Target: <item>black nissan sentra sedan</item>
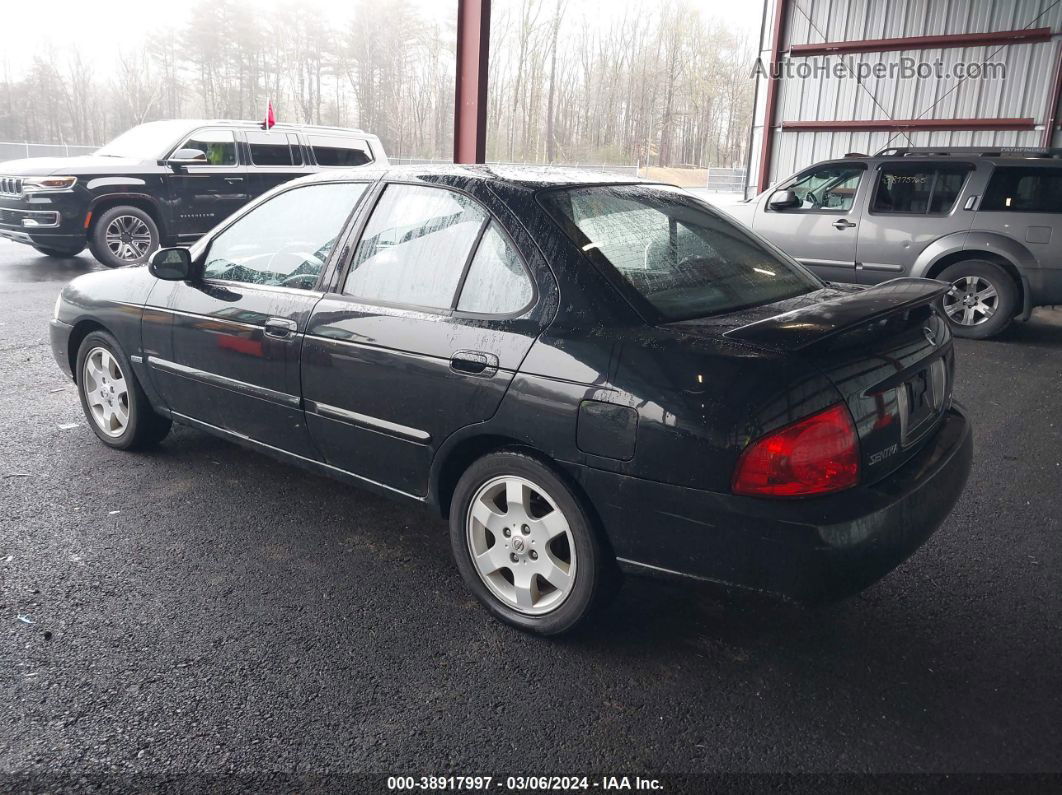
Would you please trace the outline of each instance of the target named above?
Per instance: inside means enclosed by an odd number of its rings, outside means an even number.
[[[430,504],[448,519],[455,561],[469,588],[496,617],[527,630],[550,635],[572,628],[611,594],[622,570],[678,574],[819,602],[858,592],[900,564],[941,524],[964,489],[972,456],[971,426],[952,396],[954,351],[939,305],[943,283],[907,277],[866,289],[830,286],[779,251],[680,189],[606,175],[457,166],[328,173],[286,183],[235,214],[189,249],[161,249],[148,266],[80,276],[63,289],[50,333],[57,362],[75,379],[90,428],[109,447],[132,449],[159,442],[175,420],[372,490]]]

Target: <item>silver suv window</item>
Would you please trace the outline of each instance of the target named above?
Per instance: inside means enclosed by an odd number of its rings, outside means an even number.
[[[877,214],[901,214],[910,215],[945,214],[951,211],[962,190],[972,166],[965,164],[896,163],[881,166],[874,196],[870,211]]]
[[[1038,167],[997,167],[991,178],[979,211],[999,211],[1041,213],[1062,213],[1062,169]]]
[[[861,165],[829,164],[815,168],[783,188],[794,191],[802,204],[798,207],[787,208],[785,213],[837,211],[846,212],[852,208],[859,185],[866,168]]]

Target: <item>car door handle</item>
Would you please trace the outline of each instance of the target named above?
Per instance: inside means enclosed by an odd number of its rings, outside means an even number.
[[[225,177],[224,180],[228,183],[232,184],[237,183],[242,183],[245,179],[242,177]]]
[[[464,374],[488,377],[493,375],[497,372],[499,365],[498,357],[492,354],[476,351],[458,351],[451,356],[450,366],[453,371]]]
[[[843,219],[839,219],[832,224],[835,229],[842,230],[855,227],[857,224],[842,218]]]
[[[288,337],[298,330],[295,322],[285,318],[268,318],[264,324],[264,330],[265,334],[273,337],[284,338]]]

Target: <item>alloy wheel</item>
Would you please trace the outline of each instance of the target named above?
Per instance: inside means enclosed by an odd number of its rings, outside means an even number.
[[[946,314],[952,322],[965,326],[976,326],[989,320],[998,311],[999,297],[997,290],[989,281],[979,276],[964,276],[955,280],[943,300],[943,306]]]
[[[555,501],[544,489],[527,479],[515,476],[500,476],[481,486],[472,498],[466,519],[467,542],[473,564],[480,578],[494,596],[510,609],[529,615],[541,615],[557,609],[570,594],[576,575],[576,551],[569,523]]]
[[[148,254],[151,247],[151,233],[148,226],[143,219],[132,215],[118,215],[108,224],[105,233],[105,241],[111,253],[119,259],[129,262],[135,262]]]
[[[111,437],[120,437],[129,425],[129,394],[126,379],[116,359],[110,351],[102,347],[95,347],[86,355],[83,373],[82,386],[91,417],[102,432]]]

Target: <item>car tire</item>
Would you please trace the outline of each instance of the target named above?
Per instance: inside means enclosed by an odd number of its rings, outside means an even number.
[[[38,246],[31,246],[38,252],[46,256],[60,258],[70,258],[75,256],[85,249],[85,245],[83,244],[77,247],[64,248],[66,249]]]
[[[159,234],[157,225],[150,215],[142,209],[130,206],[117,206],[106,211],[95,221],[89,240],[89,247],[94,257],[106,267],[113,268],[147,263],[149,257],[159,246]]]
[[[1018,311],[1019,295],[1018,288],[1011,276],[1001,267],[991,262],[971,259],[948,266],[936,278],[951,285],[949,292],[942,298],[942,305],[953,333],[957,336],[975,339],[984,339],[997,335],[1008,326]]]
[[[94,331],[85,336],[79,347],[76,366],[77,386],[82,408],[89,425],[103,443],[113,448],[127,450],[147,448],[161,441],[171,429],[171,421],[155,412],[135,375],[130,362],[113,336],[104,331]]]
[[[557,635],[573,629],[609,600],[620,582],[616,562],[579,497],[557,472],[532,456],[518,452],[498,452],[479,459],[466,470],[455,487],[450,514],[451,543],[457,567],[470,590],[495,617],[522,630],[544,636]],[[508,495],[519,494],[519,502],[511,504]]]

